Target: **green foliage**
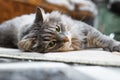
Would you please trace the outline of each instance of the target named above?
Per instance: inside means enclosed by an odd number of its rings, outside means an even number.
[[[99,9],[99,17],[98,15],[99,19],[99,25],[98,29],[103,33],[107,35],[109,35],[111,33],[115,33],[115,38],[116,40],[120,40],[120,16],[113,13],[106,9],[105,7],[101,6]]]

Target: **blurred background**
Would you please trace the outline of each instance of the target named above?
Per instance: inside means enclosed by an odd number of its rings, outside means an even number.
[[[102,32],[103,33],[110,36],[111,37],[117,39],[115,40],[120,40],[120,0],[0,0],[0,23],[5,22],[3,21],[9,20],[17,16],[22,16],[20,15],[34,13],[36,9],[36,6],[39,6],[45,10],[45,12],[50,12],[54,10],[59,10],[60,12],[72,17],[74,19],[82,21],[96,28]]]

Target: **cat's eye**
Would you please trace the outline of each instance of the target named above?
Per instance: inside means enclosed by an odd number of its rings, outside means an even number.
[[[54,47],[56,45],[56,41],[51,41],[48,46],[48,48]]]
[[[59,32],[61,31],[60,25],[56,25],[56,31]]]

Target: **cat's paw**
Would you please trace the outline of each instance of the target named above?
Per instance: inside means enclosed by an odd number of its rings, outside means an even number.
[[[32,38],[28,39],[25,39],[18,42],[18,48],[23,51],[30,51],[32,47],[34,44],[33,45],[34,39]]]
[[[116,51],[120,52],[120,44],[116,46],[114,46],[112,51]]]
[[[120,43],[115,43],[117,44],[114,44],[110,46],[103,48],[104,50],[113,52],[114,51],[120,52]]]
[[[111,51],[115,51],[120,52],[120,43],[118,42],[114,44],[110,47],[111,49]]]

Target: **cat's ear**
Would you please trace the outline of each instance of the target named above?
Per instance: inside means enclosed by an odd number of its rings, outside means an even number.
[[[37,6],[36,11],[35,22],[34,20],[35,23],[39,22],[43,22],[43,14],[44,10],[42,8],[38,7]]]

